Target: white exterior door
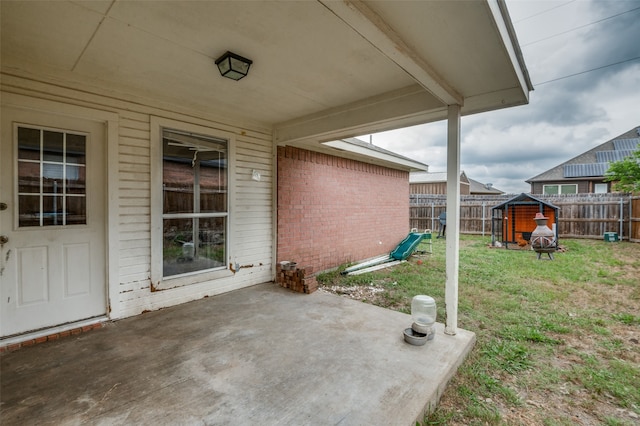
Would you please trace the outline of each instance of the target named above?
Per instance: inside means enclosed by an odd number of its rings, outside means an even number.
[[[105,221],[105,128],[103,123],[20,109],[3,108],[1,120],[0,165],[0,233],[2,240],[0,258],[0,336],[4,337],[106,314]]]

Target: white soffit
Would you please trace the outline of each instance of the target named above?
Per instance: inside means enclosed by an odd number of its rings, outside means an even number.
[[[273,128],[276,143],[283,144],[306,140],[325,141],[445,119],[448,103],[463,104],[462,113],[467,114],[527,103],[528,99],[527,78],[522,71],[498,0],[459,1],[284,1],[75,1],[0,1],[0,48],[2,71],[6,76],[24,76],[82,89],[95,87],[118,96],[133,96],[197,111],[212,118],[231,117]],[[220,77],[213,61],[228,49],[254,61],[248,77],[238,82]]]

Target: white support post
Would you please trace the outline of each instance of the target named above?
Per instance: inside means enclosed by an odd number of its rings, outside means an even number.
[[[446,278],[445,301],[446,316],[445,333],[451,335],[456,335],[457,329],[459,249],[460,227],[460,126],[461,119],[460,105],[448,105],[447,163],[447,186],[446,227]]]

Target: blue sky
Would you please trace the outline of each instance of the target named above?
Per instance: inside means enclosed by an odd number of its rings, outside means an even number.
[[[495,187],[509,193],[529,192],[530,188],[524,181],[620,134],[640,125],[640,0],[569,0],[553,1],[507,0],[507,4],[534,88],[529,105],[463,117],[461,128],[461,167],[469,177],[484,183],[493,183]],[[428,164],[433,172],[446,171],[446,123],[440,122],[375,134],[371,137],[374,144]],[[361,139],[369,141],[369,135],[362,135]]]

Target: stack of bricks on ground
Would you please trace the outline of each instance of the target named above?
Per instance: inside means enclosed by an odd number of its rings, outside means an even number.
[[[282,287],[298,292],[310,294],[317,290],[318,286],[316,278],[314,276],[310,276],[312,272],[312,268],[310,267],[298,268],[286,270],[279,264],[277,266],[276,282]]]

